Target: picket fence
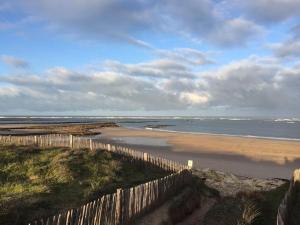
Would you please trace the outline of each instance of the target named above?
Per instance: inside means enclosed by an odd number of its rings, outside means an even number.
[[[285,195],[280,205],[279,206],[277,216],[277,225],[288,225],[289,215],[290,217],[290,212],[294,204],[293,199],[295,199],[295,195],[298,194],[299,196],[300,192],[300,169],[296,169],[293,173],[293,175],[290,181],[290,185],[288,190]]]
[[[90,137],[82,137],[70,135],[54,134],[47,135],[41,135],[19,136],[8,136],[0,135],[0,142],[5,143],[9,143],[23,145],[36,145],[40,147],[68,147],[77,149],[80,148],[89,148],[90,150],[101,149],[113,152],[122,155],[127,156],[140,161],[157,166],[160,168],[170,172],[177,172],[185,169],[189,169],[187,165],[183,165],[177,162],[159,157],[154,156],[150,154],[132,149],[127,147],[105,143],[103,143],[98,139]]]
[[[153,165],[172,173],[171,175],[126,189],[118,189],[115,193],[105,195],[80,207],[62,212],[51,217],[38,219],[27,225],[124,225],[131,224],[134,219],[139,216],[162,203],[168,198],[173,195],[183,187],[191,182],[191,172],[187,166],[173,161],[150,155],[150,154],[134,150],[129,148],[111,144],[103,143],[96,139],[56,134],[50,135],[20,136],[0,136],[0,142],[5,143],[11,143],[25,145],[36,145],[42,147],[60,147],[83,148],[88,148],[91,150],[102,149],[133,158],[148,165]]]

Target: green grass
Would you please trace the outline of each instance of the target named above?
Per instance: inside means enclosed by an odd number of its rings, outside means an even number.
[[[72,150],[64,148],[38,149],[32,146],[8,146],[0,145],[0,224],[23,224],[36,218],[51,215],[63,209],[76,207],[82,204],[98,197],[105,193],[109,193],[114,192],[116,188],[122,187],[123,188],[132,186],[167,175],[167,173],[157,168],[146,168],[143,165],[131,162],[129,158],[119,156],[106,151]]]

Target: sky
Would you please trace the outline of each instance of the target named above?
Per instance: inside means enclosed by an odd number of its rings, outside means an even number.
[[[0,0],[0,115],[84,115],[103,116],[107,115],[146,116],[240,116],[278,117],[300,117],[300,0],[147,0]]]

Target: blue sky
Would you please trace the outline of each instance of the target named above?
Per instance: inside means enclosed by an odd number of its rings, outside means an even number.
[[[249,1],[233,0],[229,1],[189,0],[183,2],[178,0],[155,0],[151,1],[139,0],[125,1],[109,0],[67,0],[63,1],[55,0],[1,0],[0,8],[0,113],[8,115],[26,114],[45,115],[183,115],[268,116],[300,116],[300,107],[297,103],[300,93],[300,0],[255,0]]]

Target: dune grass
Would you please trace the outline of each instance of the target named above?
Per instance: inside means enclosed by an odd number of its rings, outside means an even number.
[[[288,222],[289,222],[290,225],[299,225],[300,223],[300,184],[299,180],[296,184],[297,188],[296,186],[295,191],[293,195],[292,209],[291,209],[289,217],[290,218]]]
[[[146,168],[142,164],[132,163],[129,158],[119,156],[106,151],[72,150],[65,148],[59,148],[39,149],[32,146],[11,146],[0,145],[0,224],[23,224],[36,218],[51,215],[63,209],[75,207],[98,197],[105,193],[109,193],[120,187],[128,187],[161,177],[167,175],[167,173],[157,168]]]
[[[226,197],[212,207],[207,214],[204,221],[206,225],[275,225],[276,223],[277,210],[288,188],[289,184],[287,181],[286,183],[274,189],[269,191],[253,192],[239,192],[236,196]]]

